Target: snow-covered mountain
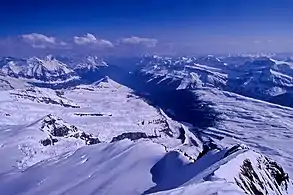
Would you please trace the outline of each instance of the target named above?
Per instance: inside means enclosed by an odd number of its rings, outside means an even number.
[[[85,69],[89,71],[96,71],[100,68],[103,67],[107,67],[108,65],[107,63],[100,58],[96,56],[89,56],[80,59],[82,60],[73,63],[75,63],[74,69],[77,70],[85,70]]]
[[[61,82],[71,80],[77,78],[77,74],[65,64],[60,61],[56,60],[53,56],[50,55],[42,59],[35,57],[24,59],[11,58],[11,57],[1,59],[0,66],[2,74],[13,77],[17,78],[21,78],[32,79],[39,81],[52,82]]]
[[[203,65],[197,63],[198,59],[194,58],[184,58],[186,57],[173,58],[156,56],[152,56],[144,59],[140,62],[141,66],[145,67],[141,70],[142,73],[150,76],[150,81],[155,79],[159,83],[163,82],[173,83],[178,82],[178,89],[189,88],[193,88],[205,86],[222,87],[226,85],[227,79],[227,75],[220,69],[216,67],[211,67],[203,64]],[[211,57],[205,59],[199,59],[200,62],[205,61],[210,62]]]
[[[132,89],[108,76],[101,78],[96,73],[92,83],[84,82],[60,89],[40,88],[28,83],[30,80],[26,77],[11,75],[4,71],[0,77],[0,156],[4,156],[0,162],[0,194],[14,195],[23,194],[167,194],[256,194],[280,195],[293,193],[292,174],[293,153],[290,149],[293,141],[292,122],[293,109],[242,96],[227,90],[232,81],[241,83],[240,78],[248,81],[244,75],[251,72],[255,81],[267,86],[271,83],[275,87],[289,85],[290,80],[275,73],[288,72],[290,64],[267,58],[242,57],[237,59],[209,56],[198,58],[170,58],[153,56],[142,59],[139,74],[127,74],[133,86],[140,85],[142,90]],[[54,61],[72,71],[64,74],[77,74],[76,70],[98,72],[111,67],[95,56],[84,61],[90,61],[75,66],[64,63],[51,57],[50,61]],[[266,79],[258,74],[273,75]],[[13,60],[9,58],[3,67]],[[31,67],[24,59],[25,67]],[[44,79],[45,84],[52,81]]]
[[[149,80],[158,83],[158,84],[162,82],[175,85],[177,89],[195,89],[199,87],[213,87],[264,100],[290,106],[291,105],[282,101],[277,102],[278,96],[284,96],[286,94],[292,94],[293,80],[293,66],[292,62],[282,61],[276,60],[271,57],[246,57],[241,56],[223,57],[218,58],[213,56],[201,57],[197,58],[193,57],[183,57],[175,58],[155,56],[150,56],[143,59],[140,64],[143,68],[141,69],[139,74],[147,76]]]

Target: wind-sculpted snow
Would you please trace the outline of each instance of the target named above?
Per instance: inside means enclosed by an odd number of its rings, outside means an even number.
[[[153,185],[151,175],[149,171],[154,164],[164,155],[165,151],[163,146],[149,142],[144,142],[136,144],[130,141],[122,141],[111,144],[104,143],[87,147],[82,148],[73,153],[67,153],[55,158],[49,159],[33,166],[22,172],[13,172],[9,174],[0,175],[1,184],[0,189],[1,194],[9,195],[26,194],[32,195],[37,194],[87,194],[140,194]]]
[[[216,140],[222,139],[221,143],[229,143],[227,144],[243,143],[280,163],[285,170],[288,171],[291,177],[293,174],[293,154],[291,149],[293,141],[293,124],[292,119],[293,113],[293,109],[248,98],[232,93],[209,88],[204,88],[194,91],[202,100],[209,101],[212,108],[219,113],[221,113],[219,117],[220,119],[216,126],[205,130],[202,133],[207,135]]]

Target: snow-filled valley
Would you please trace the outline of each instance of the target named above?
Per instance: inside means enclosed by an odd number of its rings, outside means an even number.
[[[281,70],[279,61],[270,60],[269,64],[274,76],[267,79],[256,77],[241,82],[240,86],[249,86],[255,78],[261,87],[265,82],[264,90],[260,92],[254,89],[245,88],[245,93],[237,94],[237,90],[225,88],[231,85],[230,77],[233,71],[234,87],[244,76],[235,74],[235,68],[228,67],[231,59],[205,58],[182,58],[174,65],[173,59],[163,59],[154,56],[146,65],[143,59],[137,67],[139,71],[126,74],[128,81],[115,80],[115,75],[122,72],[96,57],[91,56],[77,61],[66,62],[50,56],[43,60],[39,60],[37,65],[26,60],[16,68],[18,60],[2,59],[0,82],[0,158],[0,194],[10,195],[21,194],[177,194],[293,194],[293,153],[291,148],[293,141],[293,109],[279,105],[243,96],[248,91],[257,91],[256,95],[263,94],[273,84],[290,94],[290,79],[272,71]],[[256,65],[263,66],[266,61],[262,59],[257,63],[251,60],[237,69],[249,68],[248,72],[259,72],[259,67],[253,70]],[[40,70],[36,66],[43,70],[30,75],[29,70]],[[51,85],[35,85],[40,82]],[[132,86],[142,84],[139,89]],[[107,72],[109,68],[116,73]],[[279,66],[272,66],[271,61]],[[269,93],[272,97],[276,93]]]

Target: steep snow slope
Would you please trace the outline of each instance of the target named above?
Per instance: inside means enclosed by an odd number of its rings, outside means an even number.
[[[171,159],[169,153],[160,161],[153,167],[157,169],[161,168],[163,172],[163,178],[158,178],[158,184],[149,190],[158,194],[292,194],[292,186],[288,180],[288,175],[284,174],[283,170],[271,160],[250,150],[239,146],[239,147],[233,147],[227,150],[215,151],[211,151],[194,163],[183,163],[183,161],[178,159]],[[164,174],[166,167],[170,169],[165,176]],[[168,159],[164,158],[169,155]],[[163,159],[165,162],[161,163]],[[168,162],[170,165],[166,166]]]
[[[259,152],[270,157],[280,163],[291,176],[293,175],[293,152],[291,148],[293,141],[293,123],[292,119],[293,113],[293,109],[290,108],[268,103],[262,101],[244,97],[231,92],[227,92],[209,88],[204,88],[194,91],[201,99],[210,102],[210,106],[220,113],[220,121],[218,122],[216,127],[210,128],[203,132],[216,139],[222,139],[221,143],[226,143],[230,144],[241,143],[245,144],[250,147]]]

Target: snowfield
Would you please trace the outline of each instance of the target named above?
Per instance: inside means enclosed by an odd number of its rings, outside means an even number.
[[[108,194],[112,195],[121,194],[135,195],[142,194],[196,194],[200,195],[211,194],[227,194],[288,195],[293,194],[293,186],[291,178],[293,177],[293,153],[291,149],[293,141],[293,109],[249,98],[219,89],[227,84],[227,74],[219,67],[228,65],[217,58],[209,56],[205,58],[181,58],[177,60],[166,58],[153,57],[147,70],[149,74],[156,73],[148,82],[158,76],[159,80],[158,85],[181,79],[175,90],[193,89],[192,93],[199,97],[199,103],[205,103],[216,112],[218,117],[214,126],[201,129],[183,121],[177,121],[168,115],[169,111],[152,104],[150,100],[141,97],[131,89],[107,77],[90,84],[80,84],[61,89],[40,88],[27,83],[25,79],[5,74],[0,76],[0,169],[0,194],[11,195],[24,194],[28,195],[39,194]],[[51,74],[65,74],[64,79],[72,78],[76,74],[66,65],[51,57],[39,64]],[[96,57],[91,57],[79,63],[78,71],[98,71],[100,67],[107,68],[108,64]],[[9,57],[9,68],[15,73],[21,71]],[[175,63],[175,70],[169,65]],[[288,79],[280,75],[282,81]],[[161,68],[162,64],[170,69]],[[179,70],[184,64],[184,71]],[[160,77],[166,73],[167,77]],[[177,105],[184,105],[181,101]],[[278,65],[283,63],[275,61]]]
[[[106,78],[99,81],[91,85],[80,85],[70,89],[59,91],[43,88],[26,88],[0,91],[1,100],[0,104],[1,122],[0,144],[1,144],[0,152],[4,155],[9,153],[10,157],[0,162],[2,168],[0,172],[8,171],[14,167],[25,168],[45,159],[85,146],[85,139],[76,139],[81,136],[81,132],[85,132],[90,138],[97,137],[100,142],[109,142],[126,138],[129,138],[134,140],[142,138],[150,138],[155,142],[159,143],[170,149],[183,151],[191,157],[196,158],[202,149],[202,144],[193,134],[189,133],[188,127],[182,124],[172,120],[162,113],[162,111],[150,106],[144,101],[132,93],[130,89],[121,85],[106,77]],[[183,144],[180,138],[179,140],[180,133],[179,129],[186,131]],[[56,124],[49,126],[51,122],[46,122],[49,114],[53,120],[57,120]],[[44,141],[55,145],[49,146],[45,146],[40,143]],[[65,129],[69,129],[70,133],[66,132],[64,134]],[[52,133],[52,129],[56,128],[55,133]],[[72,124],[77,130],[72,130]],[[189,139],[198,144],[194,145]],[[54,139],[58,139],[56,145]],[[80,135],[74,135],[79,132]]]
[[[140,194],[152,186],[152,176],[150,172],[151,167],[164,155],[165,151],[163,146],[149,142],[142,142],[135,145],[133,142],[124,140],[116,143],[110,144],[102,143],[96,146],[90,146],[82,148],[73,153],[66,153],[60,156],[44,161],[29,168],[23,172],[10,173],[1,177],[1,184],[0,188],[1,194],[11,195],[18,194],[48,194],[48,192],[51,194]]]

